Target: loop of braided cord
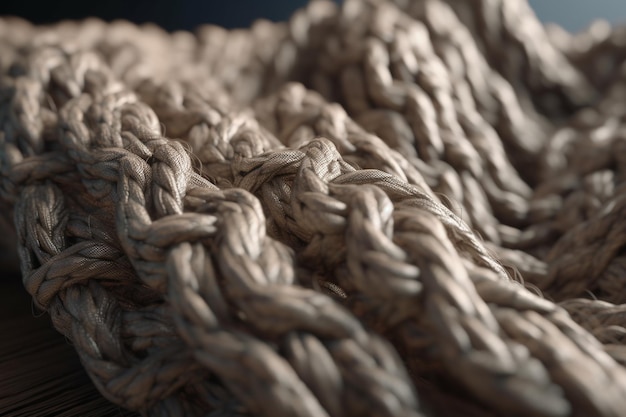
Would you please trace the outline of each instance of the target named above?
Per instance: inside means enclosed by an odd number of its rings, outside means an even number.
[[[24,284],[37,306],[49,312],[55,327],[71,341],[98,390],[112,402],[147,415],[386,416],[460,415],[619,416],[626,405],[624,286],[624,117],[623,30],[596,26],[576,36],[542,28],[523,0],[366,0],[347,0],[342,6],[315,0],[285,23],[256,22],[250,29],[229,31],[209,25],[193,33],[168,34],[155,27],[90,20],[39,27],[14,19],[0,19],[0,194],[3,222],[13,223]]]

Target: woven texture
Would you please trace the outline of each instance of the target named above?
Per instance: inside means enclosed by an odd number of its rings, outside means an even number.
[[[169,34],[154,26],[92,20],[37,27],[16,19],[0,18],[0,200],[2,239],[17,250],[23,283],[38,307],[48,312],[56,329],[70,340],[95,385],[109,401],[148,416],[542,416],[623,416],[626,405],[626,207],[626,30],[598,23],[579,35],[541,26],[524,0],[347,0],[341,6],[315,0],[285,23],[257,22],[249,29],[229,31],[213,26]]]

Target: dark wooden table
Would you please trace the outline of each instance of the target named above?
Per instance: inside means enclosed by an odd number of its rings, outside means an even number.
[[[48,315],[36,312],[32,305],[31,298],[22,287],[20,276],[13,271],[0,271],[0,416],[12,417],[63,416],[133,416],[137,415],[113,405],[100,395],[83,369],[77,355],[69,342],[53,328]]]

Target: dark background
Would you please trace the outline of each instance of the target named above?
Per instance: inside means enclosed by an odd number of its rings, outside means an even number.
[[[16,15],[38,23],[52,22],[63,19],[75,19],[91,16],[96,16],[106,20],[122,18],[138,23],[154,22],[168,30],[192,29],[203,23],[212,23],[231,28],[236,27],[248,27],[255,19],[262,17],[274,20],[286,20],[294,11],[308,2],[304,0],[149,0],[124,1],[120,0],[85,0],[81,1],[71,0],[44,1],[38,0],[0,0],[0,15]]]
[[[154,22],[168,30],[191,29],[203,23],[212,23],[227,27],[247,27],[255,18],[263,17],[273,20],[284,20],[296,9],[305,4],[306,0],[141,0],[134,1],[112,0],[47,0],[0,0],[0,15],[16,15],[38,23],[54,22],[63,19],[77,19],[89,16],[95,16],[108,20],[123,18],[139,23]],[[626,21],[626,1],[620,0],[529,0],[542,20],[556,22],[573,32],[582,29],[594,18],[605,18],[617,23]]]
[[[574,32],[585,28],[592,20],[600,18],[606,19],[615,24],[626,23],[626,1],[622,0],[529,0],[538,16],[544,21],[558,23],[567,29]]]

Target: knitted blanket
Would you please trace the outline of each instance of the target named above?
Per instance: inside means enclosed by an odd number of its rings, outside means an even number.
[[[542,416],[624,416],[626,405],[626,41],[626,29],[598,23],[576,36],[539,23],[524,0],[347,0],[341,5],[315,0],[285,23],[257,22],[250,28],[230,31],[208,25],[193,32],[167,33],[155,26],[90,20],[37,27],[18,19],[0,18],[0,218],[5,247],[16,247],[23,281],[36,306],[49,314],[56,329],[69,339],[98,390],[111,402],[149,416]]]

